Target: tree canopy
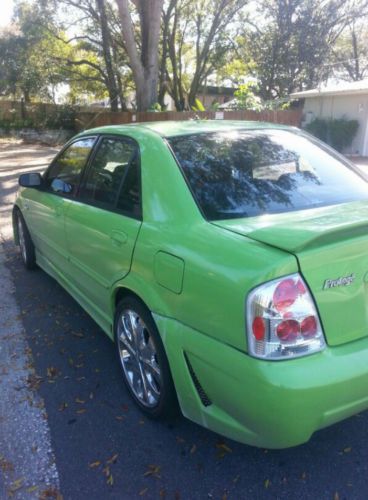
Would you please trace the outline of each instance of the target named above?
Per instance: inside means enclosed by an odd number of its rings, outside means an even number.
[[[291,92],[315,87],[329,79],[361,80],[368,75],[368,33],[367,28],[368,0],[210,0],[16,0],[12,23],[0,31],[0,95],[13,99],[53,101],[62,97],[70,104],[91,104],[95,102],[108,102],[111,110],[133,108],[141,110],[164,109],[169,95],[177,110],[190,109],[196,105],[198,96],[208,86],[228,86],[238,90],[236,102],[242,107],[266,105],[268,101],[286,98]]]

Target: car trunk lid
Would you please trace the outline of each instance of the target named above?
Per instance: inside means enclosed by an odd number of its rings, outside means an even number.
[[[314,209],[280,214],[267,215],[251,218],[236,219],[213,222],[220,227],[294,254],[298,261],[301,273],[307,282],[316,302],[328,344],[336,346],[368,335],[368,204],[363,201]]]

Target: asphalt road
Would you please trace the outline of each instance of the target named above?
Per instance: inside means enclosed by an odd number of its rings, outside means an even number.
[[[31,362],[36,374],[31,381],[31,388],[43,402],[62,495],[66,499],[221,499],[367,499],[368,492],[368,413],[361,414],[315,434],[309,443],[293,449],[278,451],[253,448],[227,440],[190,422],[182,417],[169,424],[153,422],[143,417],[131,401],[121,379],[113,344],[79,306],[57,283],[41,270],[26,272],[23,268],[17,251],[13,245],[9,225],[9,212],[16,188],[15,180],[19,172],[27,169],[26,164],[32,162],[32,169],[41,168],[52,151],[40,148],[28,149],[19,145],[7,148],[0,144],[0,221],[7,268],[10,272],[25,339],[30,349]],[[33,493],[21,490],[19,498],[29,498]],[[0,441],[0,458],[3,445]]]

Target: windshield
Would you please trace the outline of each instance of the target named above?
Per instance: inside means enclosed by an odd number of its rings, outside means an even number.
[[[214,220],[255,216],[265,214],[287,212],[360,200],[368,199],[368,183],[336,156],[319,146],[306,136],[289,131],[273,129],[243,130],[216,133],[198,134],[169,138],[168,141],[190,187],[194,197],[207,219]]]

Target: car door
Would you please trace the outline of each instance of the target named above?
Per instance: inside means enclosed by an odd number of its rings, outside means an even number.
[[[37,260],[43,260],[45,265],[50,265],[60,272],[65,273],[67,266],[67,250],[64,226],[64,217],[70,201],[77,192],[83,169],[87,162],[97,137],[88,137],[76,140],[66,147],[52,162],[44,175],[44,182],[41,189],[28,189],[23,206],[27,223],[31,231],[32,236],[39,255]]]
[[[134,248],[142,221],[140,158],[138,145],[132,138],[117,136],[101,137],[94,154],[85,173],[78,198],[70,201],[70,206],[65,217],[65,224],[70,264],[73,280],[85,300],[107,320],[108,312],[110,308],[110,287],[129,272]]]

